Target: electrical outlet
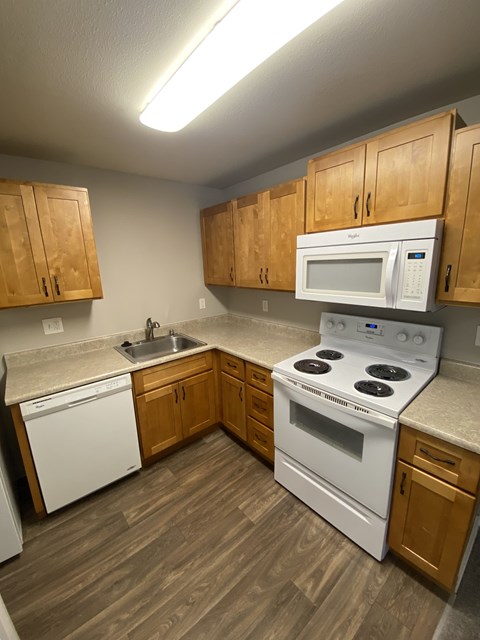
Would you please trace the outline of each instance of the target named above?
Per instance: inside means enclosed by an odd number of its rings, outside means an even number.
[[[47,319],[42,320],[43,328],[45,335],[49,334],[60,333],[64,331],[62,319],[63,318],[60,317]]]
[[[268,300],[262,300],[262,308],[263,312],[268,312]]]
[[[201,309],[205,309],[206,307],[206,305],[205,298],[199,298],[199,308]]]
[[[477,326],[475,342],[475,346],[480,346],[480,325]]]

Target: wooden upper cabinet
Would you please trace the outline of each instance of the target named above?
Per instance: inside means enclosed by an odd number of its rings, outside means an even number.
[[[201,210],[201,226],[204,270],[204,278],[205,284],[235,286],[234,247],[232,205],[230,201]]]
[[[267,192],[266,206],[268,207],[266,218],[267,238],[267,253],[265,263],[264,283],[267,288],[278,290],[295,291],[296,251],[297,236],[305,232],[305,181],[301,179],[280,185]]]
[[[73,300],[89,299],[102,297],[102,292],[87,191],[85,189],[4,181],[0,181],[0,225],[2,233],[0,239],[0,307],[4,308]]]
[[[361,225],[362,219],[364,184],[365,160],[365,145],[360,145],[312,159],[308,163],[306,227],[307,233],[354,227]]]
[[[452,129],[464,124],[453,110],[387,132],[363,143],[312,159],[308,162],[307,191],[307,232],[316,232],[354,227],[361,225],[389,223],[433,217],[441,217],[444,213],[445,197],[451,145]]]
[[[33,190],[32,186],[4,182],[0,182],[0,308],[41,304],[53,301],[48,268],[41,235]]]
[[[459,131],[456,135],[448,203],[445,223],[443,251],[440,264],[437,297],[439,302],[470,305],[480,305],[480,130],[480,126],[476,125]]]
[[[267,247],[267,228],[265,215],[267,210],[267,192],[261,192],[233,200],[234,237],[235,243],[235,257],[236,287],[262,287],[265,282],[265,266]]]
[[[34,185],[34,190],[40,224],[49,267],[51,284],[56,301],[78,300],[102,297],[102,291],[87,190],[47,185]]]
[[[363,224],[374,224],[443,216],[454,112],[447,112],[434,117],[393,130],[367,143],[366,148],[365,193],[365,202]]]

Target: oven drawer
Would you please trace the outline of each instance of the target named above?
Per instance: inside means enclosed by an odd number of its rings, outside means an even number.
[[[221,370],[226,373],[240,380],[245,380],[245,364],[243,360],[235,356],[222,352],[220,352],[220,362]]]
[[[273,394],[273,381],[271,377],[271,371],[263,367],[247,362],[246,365],[246,380],[248,384],[270,394]]]
[[[399,442],[398,458],[436,477],[473,494],[477,493],[480,476],[480,456],[474,453],[435,437],[406,426],[402,424]]]
[[[271,429],[273,429],[273,397],[259,390],[247,385],[247,414]]]
[[[247,419],[247,441],[250,446],[261,455],[273,463],[274,457],[274,440],[273,431],[256,420],[249,416]]]

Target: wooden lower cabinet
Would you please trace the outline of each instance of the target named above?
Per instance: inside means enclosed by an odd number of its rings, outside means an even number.
[[[453,591],[456,585],[459,570],[472,526],[477,498],[475,489],[473,494],[451,483],[463,485],[461,473],[462,466],[469,469],[475,454],[466,451],[464,460],[460,448],[409,428],[402,427],[399,446],[399,457],[412,458],[407,461],[399,459],[396,468],[388,540],[391,550],[448,590]],[[459,475],[443,468],[455,464],[459,467]],[[429,472],[416,467],[430,465]],[[480,467],[480,456],[478,461],[473,460]],[[466,482],[473,476],[470,472]]]
[[[217,422],[217,415],[215,385],[215,375],[213,370],[203,371],[205,367],[212,366],[211,353],[201,354],[134,373],[134,386],[136,390],[136,402],[137,422],[143,462],[148,461],[161,452],[179,443],[183,440],[203,431]],[[164,382],[173,378],[178,380],[168,384]],[[196,375],[188,375],[196,370],[202,371]],[[145,393],[137,393],[146,388],[150,389]],[[152,388],[156,379],[158,388]]]
[[[267,427],[250,416],[247,417],[247,440],[250,447],[265,458],[272,462],[274,459],[274,435],[273,430]]]
[[[222,371],[221,376],[222,408],[224,426],[241,439],[247,441],[246,426],[245,389],[245,383]]]

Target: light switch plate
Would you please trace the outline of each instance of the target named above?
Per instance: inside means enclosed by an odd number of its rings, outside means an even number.
[[[45,334],[47,335],[49,334],[60,333],[64,331],[62,319],[60,316],[56,318],[51,318],[42,320],[43,328]]]
[[[477,326],[475,342],[475,346],[480,346],[480,325]]]
[[[268,312],[268,300],[262,300],[262,308],[263,312]]]
[[[201,309],[205,309],[206,307],[205,298],[199,298],[199,308]]]

